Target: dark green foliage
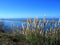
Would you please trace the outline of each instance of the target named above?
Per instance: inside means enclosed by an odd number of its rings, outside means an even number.
[[[60,34],[56,35],[57,34],[50,35],[49,33],[48,37],[44,36],[45,35],[42,36],[38,31],[34,32],[30,31],[28,35],[27,33],[27,36],[23,34],[19,33],[16,33],[15,36],[13,34],[1,33],[0,34],[0,45],[4,45],[2,44],[9,45],[60,45]]]
[[[26,40],[25,35],[18,33],[17,33],[15,37],[19,39],[19,41],[24,42]]]

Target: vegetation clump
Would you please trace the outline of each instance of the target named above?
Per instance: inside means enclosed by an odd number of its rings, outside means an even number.
[[[48,37],[44,36],[42,36],[38,31],[32,32],[34,31],[30,31],[27,35],[19,33],[17,33],[14,35],[15,34],[11,34],[3,33],[4,32],[0,33],[0,45],[60,45],[60,32],[59,32],[60,30],[58,30],[59,35],[58,33],[57,37],[56,34],[55,34],[50,35],[49,33]],[[45,35],[45,34],[44,33],[44,35]]]

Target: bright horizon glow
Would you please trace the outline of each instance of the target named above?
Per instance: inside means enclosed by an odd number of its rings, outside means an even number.
[[[35,18],[33,17],[43,18],[45,16],[48,18],[52,18],[52,16],[57,17],[55,18],[60,18],[60,1],[58,0],[0,0],[0,18]]]

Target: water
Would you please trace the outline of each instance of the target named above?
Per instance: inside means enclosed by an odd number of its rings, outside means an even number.
[[[28,22],[24,22],[12,21],[5,20],[3,21],[4,23],[4,27],[5,31],[9,32],[11,28],[11,25],[13,24],[15,25],[13,26],[18,26],[20,30],[22,27],[22,23],[28,24],[26,23]],[[46,30],[48,28],[49,30],[50,24],[46,25],[45,25],[44,29]],[[28,20],[25,18],[21,18],[19,19],[9,19],[12,20]],[[51,21],[52,21],[52,19],[47,18],[46,20]],[[54,20],[56,21],[60,20],[57,18],[55,19]],[[39,18],[39,20],[44,20],[41,18]],[[54,24],[52,26],[54,29]],[[33,17],[32,20],[34,20]],[[60,27],[60,25],[57,26]],[[15,27],[14,27],[14,28],[15,28]]]

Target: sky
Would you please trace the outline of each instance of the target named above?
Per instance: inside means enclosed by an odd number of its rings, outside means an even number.
[[[33,17],[43,18],[45,15],[47,18],[51,18],[53,16],[57,18],[60,18],[60,0],[0,0],[0,18],[35,18]]]

